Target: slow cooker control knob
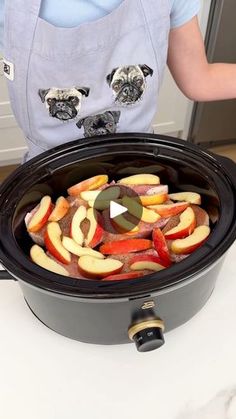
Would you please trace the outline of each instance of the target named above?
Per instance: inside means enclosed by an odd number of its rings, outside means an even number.
[[[138,352],[146,352],[151,351],[158,348],[162,346],[165,342],[163,334],[164,330],[164,322],[160,319],[150,319],[131,325],[128,330],[128,335],[131,340],[135,342]]]

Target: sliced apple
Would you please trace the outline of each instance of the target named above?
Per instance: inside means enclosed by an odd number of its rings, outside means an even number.
[[[94,209],[92,208],[88,208],[86,218],[88,219],[90,223],[89,230],[87,236],[85,240],[85,246],[93,248],[97,246],[101,241],[103,236],[103,232],[104,232],[102,225],[102,218],[100,214]]]
[[[79,258],[78,265],[79,272],[83,275],[88,277],[91,278],[97,279],[107,277],[107,276],[116,274],[120,272],[123,266],[123,263],[117,260],[113,259],[101,259],[95,258],[91,256],[83,256]]]
[[[90,256],[95,257],[100,259],[104,259],[104,255],[101,253],[90,248],[80,246],[72,239],[70,237],[64,236],[62,239],[62,244],[64,247],[66,249],[73,254],[79,256],[79,257],[84,256]]]
[[[178,192],[180,193],[175,193],[169,194],[169,198],[174,201],[185,201],[190,203],[193,204],[201,205],[201,195],[197,193],[193,192]]]
[[[113,226],[118,233],[122,234],[126,234],[127,232],[131,233],[135,233],[139,231],[139,230],[138,226],[136,226],[131,222],[128,220],[121,214],[113,219],[111,219],[112,226]]]
[[[53,210],[48,219],[48,221],[54,221],[56,222],[62,219],[67,213],[70,207],[70,205],[66,198],[65,198],[62,196],[56,200],[55,206]]]
[[[112,187],[108,187],[108,188],[103,190],[87,191],[81,192],[80,197],[86,201],[93,201],[98,200],[103,201],[116,200],[120,195],[120,187],[118,186],[113,186]]]
[[[159,185],[160,183],[160,179],[158,176],[151,174],[138,174],[136,175],[130,176],[122,179],[118,181],[119,184],[128,185]]]
[[[101,190],[93,190],[89,191],[84,191],[80,193],[80,196],[83,200],[88,201],[92,200],[92,201],[96,200],[99,195],[101,192]]]
[[[97,189],[108,182],[108,176],[106,175],[98,175],[78,183],[77,184],[70,187],[67,191],[70,196],[76,196],[80,195],[81,192],[86,191],[96,190]]]
[[[38,231],[46,224],[51,213],[53,209],[53,205],[50,196],[46,195],[41,200],[39,204],[39,206],[37,210],[34,214],[29,223],[27,227],[28,232],[33,233],[37,232]]]
[[[162,232],[159,228],[157,228],[153,230],[153,240],[154,246],[160,258],[163,265],[167,267],[168,267],[172,264],[170,255],[168,247],[164,236]]]
[[[61,263],[68,264],[71,262],[71,257],[70,253],[66,250],[62,244],[61,240],[62,232],[60,227],[58,223],[56,222],[52,222],[48,223],[46,231],[44,237],[44,242],[46,247],[50,254],[54,256],[57,260],[61,262]]]
[[[196,218],[194,212],[189,206],[180,216],[180,221],[177,226],[171,229],[167,232],[165,234],[166,239],[170,239],[172,240],[184,238],[192,234],[196,226]]]
[[[122,205],[127,208],[129,213],[134,216],[138,218],[140,220],[149,223],[155,223],[160,218],[162,218],[158,214],[151,210],[141,206],[136,200],[131,198],[125,195],[122,199]]]
[[[198,226],[194,231],[189,237],[183,239],[179,239],[172,242],[171,246],[171,250],[176,254],[189,254],[191,253],[202,245],[206,240],[210,233],[210,228],[207,226]]]
[[[157,257],[152,255],[138,255],[133,257],[130,261],[130,269],[133,270],[143,270],[148,270],[157,272],[158,271],[165,269],[165,267],[162,263],[160,259],[160,258]]]
[[[102,210],[109,208],[111,203],[111,201],[109,200],[100,200],[96,199],[95,201],[88,201],[88,203],[89,207],[94,208],[98,210],[104,211]],[[120,199],[119,199],[112,200],[118,204],[122,204],[122,200]]]
[[[124,254],[134,252],[138,252],[146,250],[152,248],[152,242],[151,240],[143,239],[129,239],[125,240],[122,240],[110,242],[104,243],[106,244],[101,245],[99,251],[103,254]]]
[[[44,251],[41,247],[37,245],[33,245],[30,250],[30,254],[32,261],[41,267],[48,270],[60,275],[66,276],[70,276],[69,275],[68,271],[55,261],[48,257]]]
[[[107,277],[103,278],[103,281],[117,281],[124,280],[135,279],[141,277],[142,277],[147,273],[140,271],[136,271],[138,272],[129,272],[121,274],[111,275]]]
[[[82,205],[76,211],[72,219],[71,226],[71,236],[72,238],[77,244],[82,245],[84,241],[84,235],[80,227],[82,222],[86,217],[87,213],[87,211],[86,207]]]
[[[141,202],[144,207],[157,204],[161,204],[167,201],[168,197],[168,195],[166,194],[156,194],[152,195],[143,195],[136,199],[139,199]]]
[[[160,216],[165,218],[177,215],[182,212],[190,205],[189,202],[180,202],[178,203],[170,204],[154,205],[148,206],[148,208],[153,210],[159,214]]]

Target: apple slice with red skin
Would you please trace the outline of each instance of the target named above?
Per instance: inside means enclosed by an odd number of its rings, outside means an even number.
[[[36,212],[35,212],[27,226],[27,228],[28,232],[33,233],[37,232],[46,224],[51,213],[53,209],[53,205],[51,199],[51,197],[46,195],[41,200],[39,204],[39,206]]]
[[[30,250],[30,255],[33,262],[39,266],[43,268],[53,272],[57,274],[65,276],[69,276],[69,275],[68,271],[55,261],[53,260],[48,256],[46,254],[43,249],[39,246],[37,245],[33,245]]]
[[[157,228],[153,230],[153,243],[156,250],[160,258],[161,262],[165,267],[169,267],[172,263],[169,250],[167,245],[166,240],[162,232],[159,228]]]
[[[88,247],[93,248],[97,246],[102,240],[104,231],[102,226],[103,220],[101,214],[98,213],[95,209],[91,208],[88,208],[86,218],[89,220],[90,224],[87,236],[85,240],[85,246]]]
[[[145,276],[145,272],[139,271],[135,271],[137,272],[129,272],[121,274],[111,275],[107,277],[103,278],[103,281],[114,281],[127,280],[134,279]]]
[[[122,272],[121,270],[122,275],[124,273],[130,272],[130,261],[134,256],[142,254],[143,255],[147,254],[155,256],[159,256],[154,248],[140,252],[136,253],[128,253],[118,254],[108,255],[107,257],[121,261],[123,263]],[[146,274],[146,271],[144,271],[145,273]],[[148,274],[149,272],[149,271],[147,272]]]
[[[127,185],[159,185],[160,183],[160,179],[158,176],[151,174],[136,174],[138,175],[133,175],[119,180],[118,183],[118,184]]]
[[[115,200],[119,198],[120,194],[120,187],[118,186],[110,186],[105,189],[101,191],[102,190],[85,191],[81,192],[80,197],[86,201],[91,201],[100,200],[106,201]]]
[[[196,227],[194,231],[191,235],[186,238],[182,239],[174,240],[171,245],[171,250],[176,254],[182,254],[182,255],[191,253],[200,247],[207,239],[210,233],[210,227],[206,226],[198,226],[200,227]]]
[[[165,234],[165,238],[169,240],[172,240],[184,238],[192,234],[196,226],[196,218],[194,212],[189,206],[180,216],[180,221],[178,225],[167,232]]]
[[[168,197],[168,194],[164,193],[162,194],[144,195],[138,197],[140,198],[138,198],[142,205],[146,207],[147,206],[153,205],[162,204],[167,201]]]
[[[180,202],[178,203],[170,204],[156,205],[152,205],[147,207],[158,213],[160,216],[165,218],[177,215],[184,211],[190,204],[187,202]]]
[[[190,204],[190,206],[194,212],[196,219],[196,227],[197,227],[201,225],[209,225],[209,217],[206,211],[199,206]],[[162,231],[164,235],[169,231],[178,225],[180,221],[180,216],[178,215],[174,215],[176,216],[172,216],[162,230]]]
[[[48,221],[54,221],[56,222],[62,219],[67,213],[70,207],[70,205],[68,201],[62,196],[56,200],[55,206],[53,210],[48,219]]]
[[[100,246],[100,247],[99,251],[103,254],[107,254],[107,255],[127,253],[144,251],[145,250],[152,248],[152,242],[151,240],[143,239],[126,239],[128,240],[123,240],[111,242],[108,242]]]
[[[169,194],[169,198],[174,201],[185,201],[190,203],[193,204],[201,205],[201,195],[195,192],[177,192],[179,193],[175,193]]]
[[[99,279],[102,278],[112,275],[117,274],[122,270],[123,264],[123,263],[117,260],[113,259],[101,259],[95,258],[91,256],[83,256],[79,258],[78,265],[79,272],[83,275],[88,277],[89,278]]]
[[[67,189],[68,194],[71,196],[76,196],[80,195],[81,192],[86,191],[96,190],[97,189],[108,182],[108,176],[106,175],[98,175],[93,177],[92,177],[76,184]]]
[[[71,224],[70,234],[72,238],[77,244],[82,245],[84,241],[84,235],[80,227],[82,222],[86,218],[87,212],[87,211],[86,207],[82,205],[76,211],[72,219]]]
[[[71,261],[71,257],[70,253],[66,250],[62,244],[61,238],[62,234],[61,228],[57,222],[52,222],[48,223],[46,231],[44,237],[44,242],[46,247],[50,254],[51,254],[59,261],[64,264],[69,264]]]
[[[66,249],[73,254],[80,257],[86,255],[95,257],[100,259],[104,259],[104,255],[99,252],[92,249],[91,248],[83,247],[77,244],[74,240],[69,237],[64,236],[62,239],[62,244],[65,248]]]
[[[166,268],[163,264],[163,263],[159,257],[151,255],[135,255],[130,261],[130,269],[133,270],[148,270],[157,272]]]

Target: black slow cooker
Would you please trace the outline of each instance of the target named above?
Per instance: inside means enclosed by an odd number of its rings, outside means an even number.
[[[202,308],[212,293],[227,250],[236,238],[236,166],[231,160],[211,154],[190,143],[170,137],[135,133],[93,138],[71,142],[48,151],[25,163],[9,176],[0,187],[0,261],[8,271],[1,274],[2,278],[10,277],[18,280],[28,306],[39,320],[58,333],[80,341],[99,344],[119,344],[134,341],[139,351],[149,351],[164,344],[164,333],[186,322]],[[211,233],[207,241],[188,258],[162,271],[137,279],[122,281],[79,280],[58,275],[37,266],[30,260],[29,251],[33,244],[26,231],[24,223],[25,216],[39,201],[43,195],[49,194],[54,199],[60,195],[66,195],[67,188],[81,180],[102,173],[108,175],[110,179],[116,180],[127,175],[141,173],[152,173],[160,176],[161,182],[169,185],[170,191],[194,191],[201,194],[203,201],[203,208],[213,208],[218,217],[212,220]]]

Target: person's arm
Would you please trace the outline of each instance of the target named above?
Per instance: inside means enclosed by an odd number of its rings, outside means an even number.
[[[170,31],[168,57],[168,66],[180,90],[190,99],[196,101],[210,101],[236,98],[236,64],[217,63],[209,64],[206,56],[204,42],[200,30],[197,17],[195,17],[182,26],[175,28]]]

